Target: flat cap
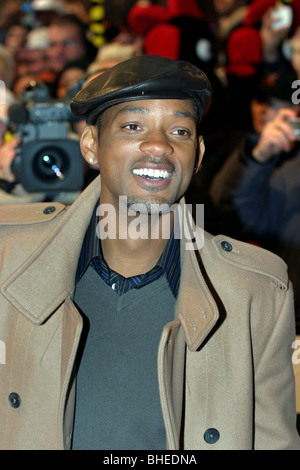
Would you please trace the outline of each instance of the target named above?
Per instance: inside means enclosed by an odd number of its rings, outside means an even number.
[[[88,124],[94,124],[99,114],[111,106],[122,102],[146,99],[191,99],[195,102],[199,122],[208,103],[211,93],[211,85],[205,74],[195,66],[185,61],[180,61],[153,55],[139,55],[118,64],[93,79],[75,95],[71,102],[71,109],[74,114],[85,117]]]

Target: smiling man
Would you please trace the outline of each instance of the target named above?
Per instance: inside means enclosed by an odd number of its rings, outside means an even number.
[[[165,202],[171,205],[178,200],[188,187],[193,171],[198,169],[203,151],[203,145],[196,131],[196,116],[192,101],[186,100],[155,99],[142,101],[139,106],[125,103],[118,104],[108,109],[103,120],[101,131],[101,137],[98,144],[97,128],[86,126],[82,141],[82,151],[88,160],[99,160],[101,174],[103,167],[102,190],[102,197],[104,201],[114,204],[118,209],[118,199],[114,198],[120,194],[128,196],[129,204],[142,202],[148,205]],[[91,149],[91,139],[96,145]],[[198,155],[198,147],[201,154]],[[114,159],[110,159],[113,153]]]
[[[300,449],[296,420],[294,380],[291,359],[295,336],[292,286],[289,282],[285,265],[280,258],[259,248],[225,237],[203,233],[204,243],[192,251],[185,243],[194,236],[192,230],[175,231],[176,225],[190,226],[183,197],[193,174],[199,170],[204,151],[200,120],[212,94],[206,75],[191,64],[154,56],[138,56],[115,66],[94,79],[75,96],[71,105],[74,113],[87,118],[87,124],[81,138],[82,153],[87,161],[99,165],[100,174],[69,209],[54,202],[0,207],[1,232],[0,327],[1,339],[6,346],[6,364],[0,367],[0,421],[5,424],[0,431],[0,449],[119,449],[123,450],[238,449]],[[107,236],[98,226],[111,213],[118,230],[113,237]],[[139,221],[141,237],[128,230],[136,217]],[[167,230],[162,229],[167,219]]]

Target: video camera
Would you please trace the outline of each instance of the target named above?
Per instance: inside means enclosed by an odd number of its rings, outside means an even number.
[[[84,160],[80,151],[79,136],[72,132],[71,123],[76,122],[80,119],[72,113],[69,102],[59,101],[55,99],[49,99],[49,90],[45,84],[34,82],[23,94],[20,103],[11,105],[8,114],[8,123],[9,129],[21,138],[21,144],[16,150],[17,154],[13,162],[12,169],[17,179],[28,192],[45,192],[50,193],[76,191],[81,190],[84,184]]]

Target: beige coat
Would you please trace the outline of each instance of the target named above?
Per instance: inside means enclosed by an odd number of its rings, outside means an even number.
[[[186,449],[300,449],[300,440],[295,428],[295,401],[293,373],[291,359],[294,332],[292,288],[289,284],[285,265],[278,257],[259,248],[226,238],[232,245],[232,251],[223,251],[222,236],[212,237],[206,234],[204,246],[199,252],[186,250],[183,239],[181,284],[174,321],[166,325],[162,333],[158,356],[158,371],[161,401],[169,449],[179,449],[179,430],[183,429],[180,441]],[[74,401],[74,362],[83,321],[72,300],[75,272],[84,234],[99,194],[99,182],[97,178],[68,210],[62,204],[44,203],[4,206],[0,207],[0,341],[5,347],[5,364],[0,364],[0,449],[66,449],[70,447]],[[206,443],[207,436],[212,437],[214,443]],[[55,209],[43,210],[50,205]]]

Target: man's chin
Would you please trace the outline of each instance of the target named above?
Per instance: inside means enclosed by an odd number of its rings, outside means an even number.
[[[149,199],[145,200],[136,198],[127,198],[127,207],[128,213],[132,212],[147,215],[160,215],[164,214],[169,213],[172,207],[176,200],[172,199],[173,200],[162,200],[153,198],[150,202]]]

